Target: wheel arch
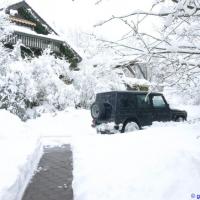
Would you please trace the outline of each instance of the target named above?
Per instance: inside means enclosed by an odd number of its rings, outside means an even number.
[[[178,114],[176,115],[175,116],[175,121],[180,117],[184,119],[185,120],[187,120],[187,117],[182,114]]]
[[[138,119],[136,118],[138,117],[132,117],[128,118],[123,121],[123,125],[121,131],[123,134],[126,124],[130,122],[136,122],[140,129],[141,129],[141,125]]]
[[[184,115],[180,113],[181,114],[176,113],[178,114],[174,114],[173,117],[173,121],[175,121],[180,117],[181,117],[185,120],[187,120],[187,117]]]

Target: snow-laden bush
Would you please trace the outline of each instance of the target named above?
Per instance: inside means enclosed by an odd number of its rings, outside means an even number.
[[[119,70],[113,70],[108,66],[104,65],[96,67],[92,65],[82,65],[80,71],[69,71],[69,63],[62,59],[58,59],[51,55],[49,50],[46,50],[43,55],[37,58],[23,60],[20,55],[20,43],[18,43],[13,50],[5,54],[6,58],[0,67],[0,108],[4,108],[18,115],[21,119],[26,120],[26,119],[36,117],[45,112],[54,112],[58,110],[63,110],[69,106],[89,108],[92,102],[94,101],[96,93],[105,91],[125,89],[122,79],[122,74],[120,74]],[[8,50],[2,47],[2,52],[6,52]]]
[[[8,15],[5,14],[4,10],[1,10],[0,13],[0,28],[1,26],[0,31],[0,41],[4,40],[7,36],[8,35],[12,32],[11,26],[10,25],[10,21]]]
[[[62,110],[68,106],[75,106],[75,103],[77,95],[73,85],[67,85],[65,80],[71,80],[70,76],[69,65],[65,60],[57,59],[49,54],[48,50],[44,52],[44,54],[38,58],[22,60],[18,54],[19,50],[18,44],[13,51],[7,56],[7,60],[0,67],[0,86],[1,90],[0,95],[0,107],[7,109],[16,114],[24,120],[35,115],[37,115],[41,112],[49,111]]]
[[[124,75],[121,69],[114,68],[113,60],[104,49],[95,47],[92,45],[90,53],[86,55],[83,62],[79,65],[80,71],[71,71],[69,68],[69,64],[64,60],[56,58],[50,54],[50,50],[47,49],[41,57],[29,59],[30,58],[22,59],[21,56],[21,44],[19,41],[15,46],[13,50],[7,49],[0,43],[0,107],[9,110],[24,120],[38,116],[44,112],[54,112],[58,110],[64,110],[66,107],[71,106],[89,108],[95,98],[96,93],[114,90],[125,90]],[[2,28],[0,31],[0,40],[2,40],[11,32],[9,31],[10,23],[6,15],[2,15],[0,24]],[[91,50],[97,48],[97,51]]]
[[[2,42],[3,42],[8,35],[12,33],[11,27],[12,27],[8,17],[3,11],[0,11],[0,84],[0,108],[4,108],[18,115],[21,119],[25,120],[28,118],[37,116],[42,112],[52,111],[65,109],[68,106],[75,106],[76,98],[78,96],[73,86],[68,84],[71,82],[69,67],[69,63],[61,59],[57,59],[53,56],[51,56],[49,50],[46,50],[40,58],[27,59],[22,60],[21,55],[20,42],[16,45],[13,50],[5,48]]]
[[[94,102],[96,93],[109,91],[114,90],[125,90],[125,85],[124,85],[122,77],[123,75],[121,71],[112,69],[110,66],[103,65],[95,67],[91,65],[86,65],[85,67],[83,63],[82,69],[78,72],[74,72],[73,76],[74,82],[73,81],[74,86],[78,92],[79,96],[79,100],[78,104],[80,107],[89,108],[92,103]]]

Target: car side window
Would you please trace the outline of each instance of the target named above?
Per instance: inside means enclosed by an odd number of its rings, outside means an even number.
[[[137,95],[137,102],[138,108],[149,108],[150,106],[150,101],[148,96],[144,94],[145,95]]]
[[[154,96],[152,98],[153,107],[158,108],[165,108],[166,106],[166,104],[162,96],[158,95]]]

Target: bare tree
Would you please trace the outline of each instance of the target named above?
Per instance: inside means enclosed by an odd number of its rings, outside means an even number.
[[[106,23],[110,23],[114,20],[119,20],[129,27],[129,32],[117,41],[103,41],[108,43],[113,47],[124,53],[123,56],[132,57],[136,63],[146,63],[153,71],[153,76],[148,77],[161,83],[168,81],[171,85],[177,84],[183,85],[185,79],[185,83],[190,81],[194,82],[200,73],[200,27],[199,23],[200,17],[200,5],[199,0],[157,0],[152,6],[149,12],[139,11],[134,11],[126,15],[120,16],[114,16],[96,25],[100,26]],[[151,32],[143,29],[144,25],[149,18],[153,21],[159,21],[160,26],[158,32]]]

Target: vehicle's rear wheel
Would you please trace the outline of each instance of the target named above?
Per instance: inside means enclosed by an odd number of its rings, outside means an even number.
[[[181,122],[185,121],[185,118],[181,116],[178,116],[175,121],[177,122]]]
[[[130,132],[139,130],[140,129],[139,125],[135,122],[133,121],[129,121],[131,122],[126,122],[123,126],[121,131],[122,133],[126,132]]]
[[[105,114],[105,106],[102,104],[93,103],[91,107],[91,114],[94,119],[98,119],[102,118]]]

